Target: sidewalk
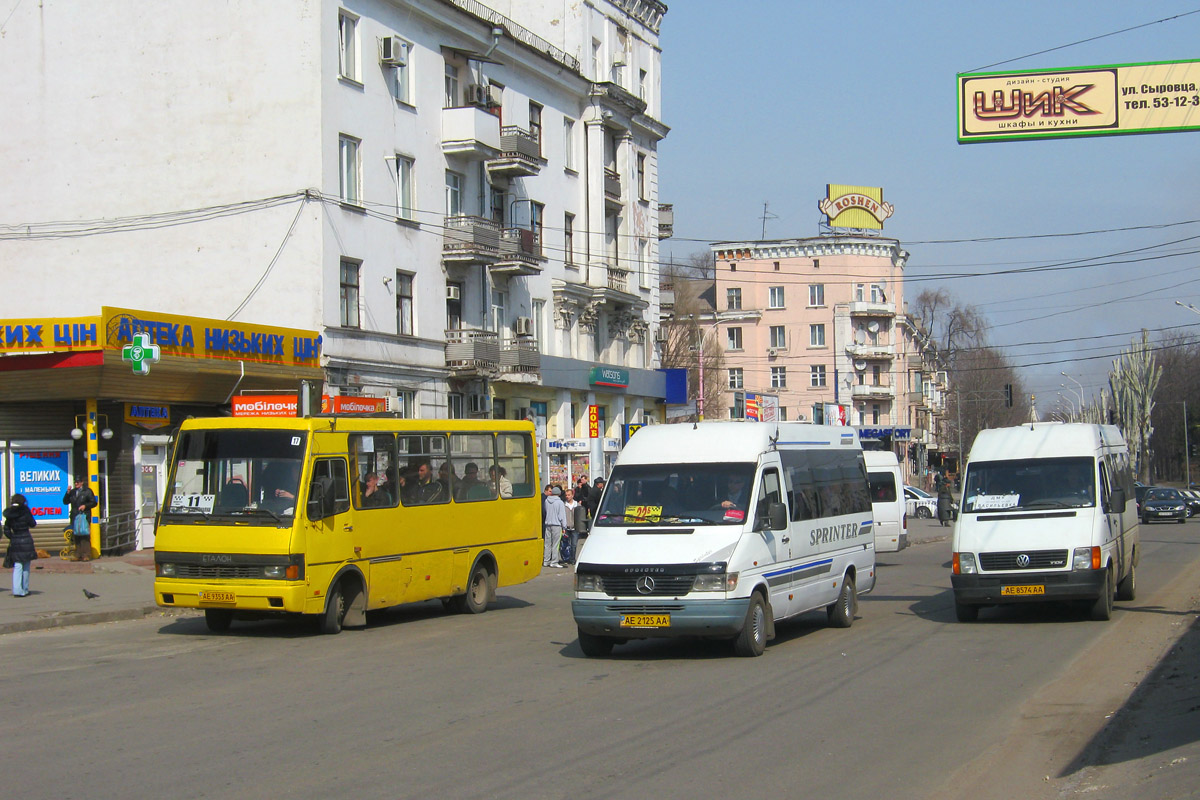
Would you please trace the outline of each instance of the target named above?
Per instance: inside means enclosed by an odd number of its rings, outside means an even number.
[[[29,596],[20,598],[11,595],[11,570],[0,569],[0,634],[140,618],[159,611],[153,596],[154,562],[153,551],[137,551],[120,557],[105,557],[84,563],[65,561],[57,557],[33,561]],[[99,596],[89,599],[84,593],[84,589]]]

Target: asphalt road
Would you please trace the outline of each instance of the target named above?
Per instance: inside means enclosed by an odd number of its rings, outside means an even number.
[[[1152,742],[1134,729],[1156,719],[1155,701],[1134,692],[1172,662],[1159,660],[1197,613],[1200,520],[1144,529],[1138,600],[1119,604],[1110,623],[1089,622],[1072,610],[1038,607],[985,610],[977,624],[955,623],[948,579],[949,540],[931,541],[880,558],[879,588],[864,600],[851,630],[826,629],[822,612],[780,627],[778,637],[758,660],[733,658],[723,643],[648,641],[621,646],[607,659],[587,659],[579,651],[569,609],[571,575],[557,570],[505,593],[483,616],[451,615],[432,602],[381,614],[367,629],[324,638],[291,621],[237,622],[229,635],[209,635],[200,617],[159,618],[4,636],[0,640],[3,741],[0,769],[6,796],[69,798],[343,796],[392,798],[827,797],[855,798],[1004,797],[1175,797],[1173,786],[1198,786],[1200,726],[1180,716],[1173,734]],[[936,523],[913,522],[913,532],[937,537]],[[1182,750],[1196,754],[1184,764],[1168,765]],[[1196,674],[1195,660],[1177,669]]]

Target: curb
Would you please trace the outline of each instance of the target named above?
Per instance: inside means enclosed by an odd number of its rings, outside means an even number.
[[[0,623],[0,635],[73,626],[144,618],[160,610],[156,604],[137,608],[128,608],[109,611],[49,616],[42,618]]]

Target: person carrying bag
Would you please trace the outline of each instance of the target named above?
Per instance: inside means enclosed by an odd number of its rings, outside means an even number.
[[[11,503],[3,512],[4,524],[4,533],[10,541],[4,563],[12,562],[12,593],[14,597],[26,597],[29,593],[29,578],[31,561],[38,558],[30,530],[37,524],[22,494],[14,494]]]

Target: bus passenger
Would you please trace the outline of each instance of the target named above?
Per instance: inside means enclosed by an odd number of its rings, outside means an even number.
[[[392,500],[387,490],[380,486],[380,476],[376,473],[367,473],[365,480],[361,498],[361,506],[365,508],[380,507],[389,507],[393,505]]]
[[[415,478],[400,477],[400,484],[403,489],[404,501],[406,505],[419,505],[445,502],[446,498],[442,484],[433,479],[432,464],[426,459],[419,462],[417,474]]]

